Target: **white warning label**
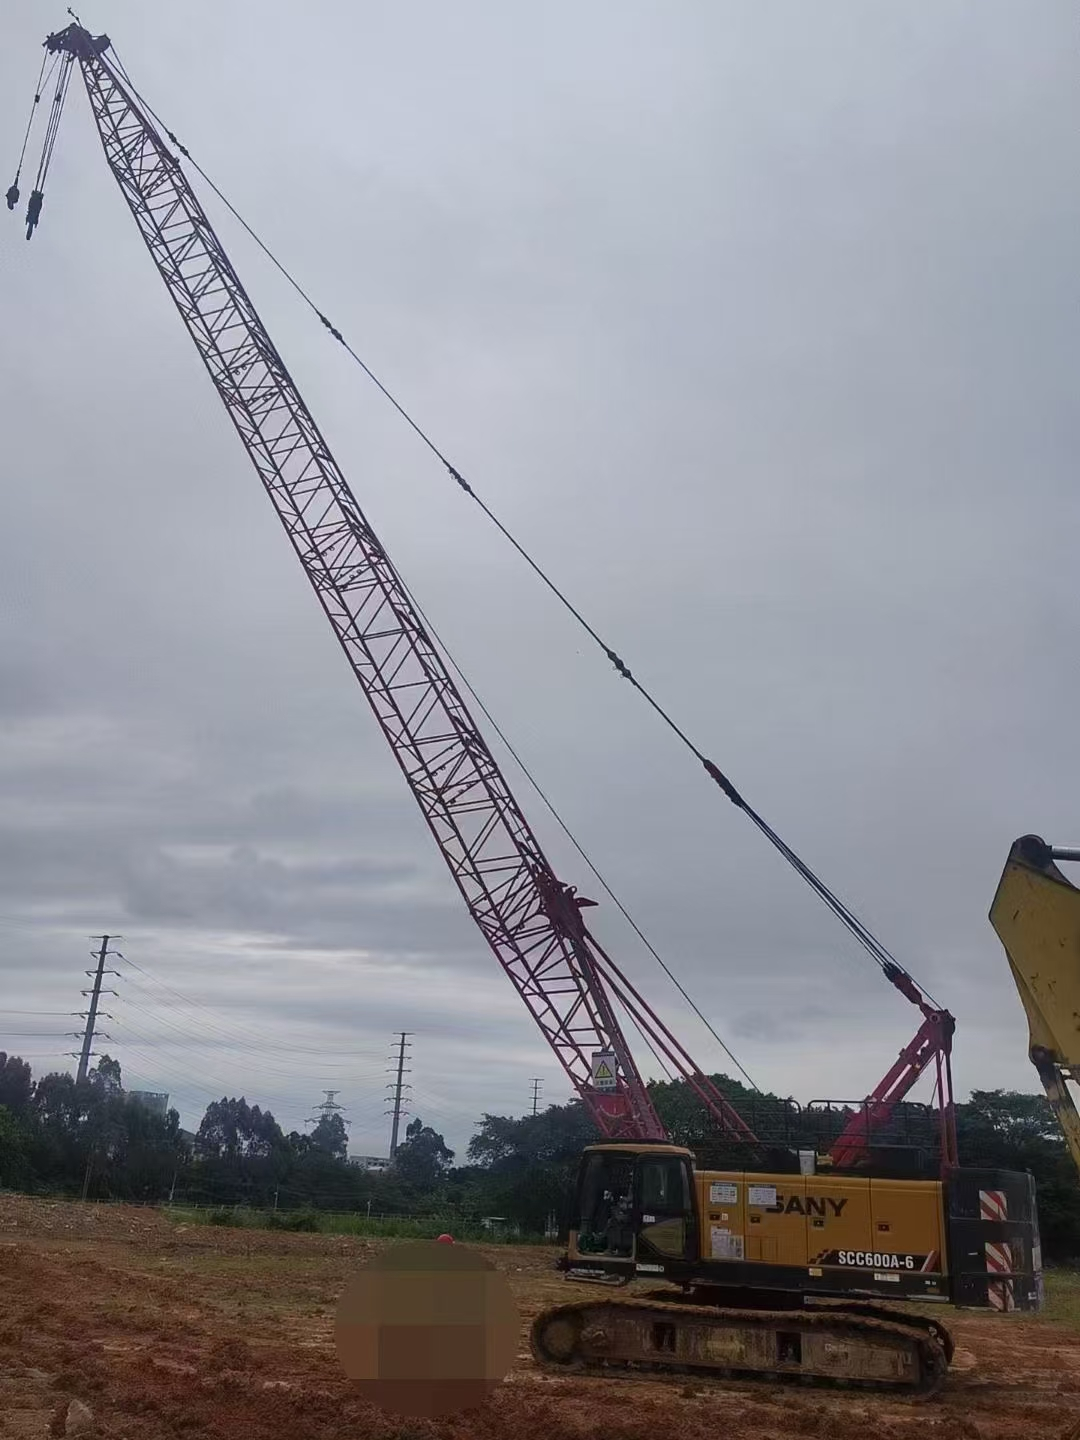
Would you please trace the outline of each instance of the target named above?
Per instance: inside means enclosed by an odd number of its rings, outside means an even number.
[[[747,1203],[752,1206],[769,1207],[775,1206],[777,1202],[777,1191],[775,1186],[767,1185],[748,1185]]]
[[[593,1052],[592,1059],[592,1081],[594,1088],[598,1091],[614,1091],[617,1087],[617,1064],[614,1052],[608,1051]]]
[[[737,1204],[738,1198],[738,1187],[736,1183],[722,1182],[711,1182],[709,1188],[709,1200],[711,1205],[730,1204]]]
[[[728,1229],[713,1225],[711,1229],[711,1256],[715,1259],[740,1261],[744,1259],[744,1241],[743,1236],[734,1234]]]

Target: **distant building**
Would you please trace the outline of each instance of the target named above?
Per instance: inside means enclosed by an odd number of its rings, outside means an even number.
[[[129,1099],[136,1102],[152,1113],[160,1118],[165,1119],[168,1112],[169,1093],[142,1091],[128,1091],[127,1095]]]
[[[349,1164],[365,1170],[375,1172],[382,1172],[388,1170],[392,1164],[388,1157],[364,1156],[355,1156],[349,1155]]]

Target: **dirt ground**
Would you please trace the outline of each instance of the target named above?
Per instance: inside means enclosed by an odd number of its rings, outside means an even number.
[[[447,1421],[409,1420],[385,1414],[359,1399],[339,1369],[332,1338],[334,1309],[347,1277],[381,1242],[355,1238],[174,1225],[163,1213],[126,1207],[97,1207],[0,1196],[0,1440],[30,1440],[64,1433],[132,1440],[347,1440],[654,1440],[776,1440],[806,1436],[890,1440],[998,1440],[1024,1433],[1045,1440],[1080,1440],[1080,1333],[1043,1320],[958,1314],[952,1320],[959,1348],[944,1392],[923,1404],[856,1392],[831,1393],[794,1387],[552,1377],[536,1370],[527,1349],[527,1325],[543,1304],[566,1300],[568,1287],[550,1267],[555,1252],[525,1247],[492,1247],[484,1251],[508,1274],[523,1321],[518,1361],[504,1385],[480,1408]]]

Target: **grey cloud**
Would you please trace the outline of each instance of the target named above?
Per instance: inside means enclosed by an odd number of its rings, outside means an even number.
[[[108,24],[139,87],[617,650],[763,813],[959,1017],[957,1083],[1031,1085],[1022,1017],[986,913],[1009,841],[1028,828],[1076,839],[1067,718],[1078,708],[1072,656],[1076,315],[1077,112],[1067,7],[945,1],[918,11],[851,5],[619,5],[617,17],[560,3],[529,13],[475,0],[413,14],[334,6],[335,46],[272,0],[253,29],[242,8],[189,5],[182,15],[116,0]],[[40,230],[28,246],[14,220],[0,235],[5,524],[0,531],[0,923],[5,991],[68,1009],[90,930],[131,930],[131,955],[187,993],[285,1043],[296,1024],[335,1047],[329,1066],[413,1027],[428,1094],[446,1099],[461,1148],[471,1112],[528,1102],[528,1076],[557,1070],[467,918],[109,179],[81,95],[72,93]],[[866,1092],[918,1020],[523,569],[226,218],[221,233],[377,528],[448,645],[647,932],[759,1081],[787,1094]],[[705,1064],[725,1062],[605,901],[596,929]],[[26,6],[11,18],[1,65],[0,135],[21,130],[41,26]],[[560,872],[600,900],[595,883],[511,766],[513,782]],[[196,1052],[141,1046],[192,1111],[204,1102]],[[302,1118],[316,1082],[265,1070],[265,1091]],[[251,1088],[261,1075],[219,1053],[220,1078]],[[161,1010],[192,1034],[196,1012]]]

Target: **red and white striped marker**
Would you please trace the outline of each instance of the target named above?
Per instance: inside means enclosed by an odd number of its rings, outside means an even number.
[[[996,1242],[984,1243],[987,1274],[1012,1274],[1013,1260],[1009,1243],[1004,1241]],[[1007,1197],[1003,1191],[979,1190],[981,1220],[1002,1222],[1007,1220]],[[991,1308],[1009,1312],[1015,1308],[1014,1281],[1010,1279],[992,1280],[988,1283],[988,1297]]]

